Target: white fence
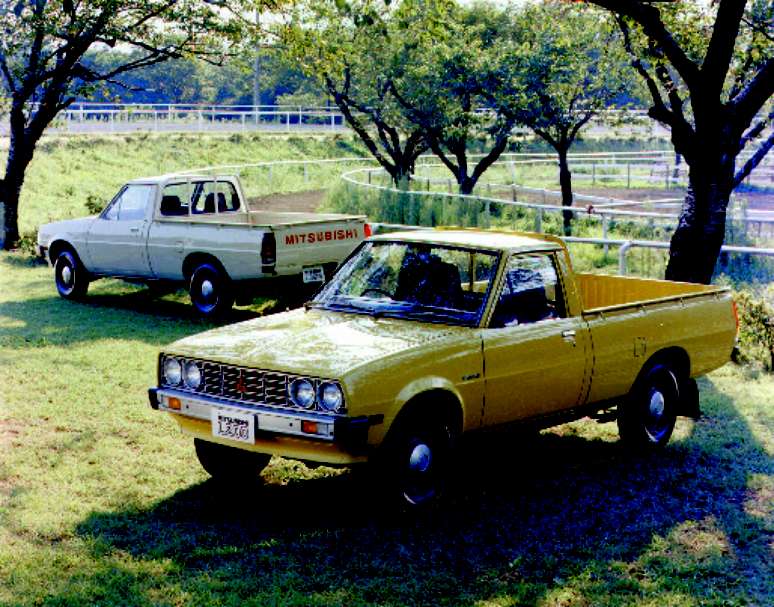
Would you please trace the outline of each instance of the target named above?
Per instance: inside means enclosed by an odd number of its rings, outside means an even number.
[[[329,106],[240,105],[184,104],[121,104],[82,102],[73,105],[62,112],[47,130],[49,134],[80,133],[182,132],[225,132],[258,131],[299,132],[340,131],[348,129],[343,115],[337,108]],[[603,113],[587,127],[586,133],[614,132],[618,135],[668,136],[668,131],[646,117],[644,111],[635,110],[627,111],[629,119],[622,124],[620,118],[621,111],[611,110]],[[8,134],[7,118],[0,114],[0,136]],[[517,128],[513,132],[527,134],[527,129]]]

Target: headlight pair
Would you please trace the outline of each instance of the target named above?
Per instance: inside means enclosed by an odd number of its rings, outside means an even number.
[[[292,403],[297,406],[307,409],[313,409],[316,403],[323,411],[338,413],[343,410],[344,399],[342,389],[337,383],[326,381],[320,383],[315,390],[315,382],[309,379],[303,378],[299,378],[292,381],[289,386],[289,395]]]
[[[197,389],[201,386],[203,377],[202,371],[196,362],[192,361],[185,361],[172,357],[165,357],[163,365],[163,378],[168,385],[177,386],[182,382],[187,387],[191,389]]]

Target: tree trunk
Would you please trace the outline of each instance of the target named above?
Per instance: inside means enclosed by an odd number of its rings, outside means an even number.
[[[11,112],[10,120],[11,134],[5,174],[0,192],[0,197],[5,204],[5,216],[3,229],[5,233],[4,249],[10,250],[16,247],[19,240],[18,217],[18,207],[22,185],[24,181],[27,168],[32,159],[37,141],[27,141],[28,137],[26,131],[22,107],[13,106]]]
[[[557,151],[559,159],[559,178],[562,197],[562,206],[567,207],[572,207],[573,203],[572,185],[571,174],[568,163],[568,149],[560,147]],[[573,212],[566,210],[563,213],[563,231],[565,236],[570,236],[572,228]]]
[[[463,174],[458,176],[459,193],[462,195],[472,195],[477,181],[468,175]]]
[[[733,162],[722,161],[701,166],[694,163],[690,168],[689,183],[677,228],[671,239],[669,259],[665,274],[666,280],[671,280],[706,284],[710,283],[725,236],[726,212],[732,188]]]

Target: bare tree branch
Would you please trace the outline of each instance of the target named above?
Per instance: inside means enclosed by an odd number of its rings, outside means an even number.
[[[708,94],[713,97],[719,97],[729,68],[745,7],[747,0],[720,0],[713,31],[705,57],[701,67],[702,82]]]
[[[661,20],[659,9],[654,6],[635,0],[586,0],[614,13],[630,17],[640,24],[647,36],[656,42],[680,75],[690,91],[698,90],[700,83],[700,72],[698,67],[686,54]]]
[[[760,163],[774,145],[774,132],[772,132],[763,144],[759,148],[736,173],[733,180],[733,187],[737,187]]]

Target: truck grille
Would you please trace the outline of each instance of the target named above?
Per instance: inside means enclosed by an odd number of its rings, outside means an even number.
[[[178,358],[182,364],[189,361],[196,362],[202,373],[202,383],[198,389],[191,389],[183,383],[174,386],[166,383],[163,374],[163,363],[165,356],[160,356],[159,361],[159,376],[161,385],[179,390],[247,403],[253,403],[273,406],[298,408],[291,401],[288,394],[288,386],[298,376],[271,371],[267,371],[195,359],[186,359]],[[323,380],[308,377],[318,387]]]

